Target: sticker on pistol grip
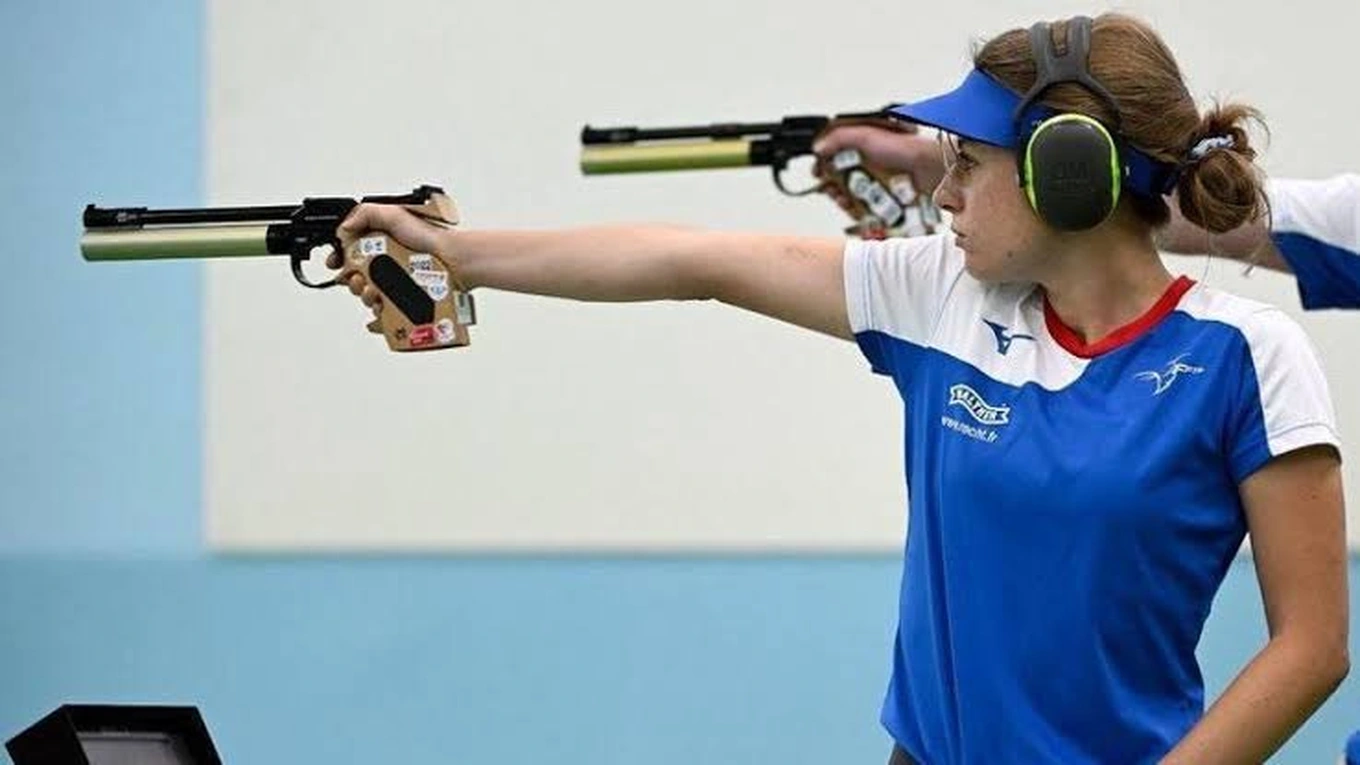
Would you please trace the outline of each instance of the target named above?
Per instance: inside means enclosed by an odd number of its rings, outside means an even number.
[[[442,271],[435,272],[431,271],[414,271],[411,275],[413,280],[426,291],[432,300],[439,301],[447,297],[450,292],[447,273]]]
[[[903,208],[882,185],[867,173],[857,170],[850,173],[847,180],[847,186],[854,196],[862,201],[872,212],[889,225],[896,223],[903,216]]]
[[[386,236],[370,236],[359,239],[358,244],[354,251],[356,259],[361,260],[366,260],[375,256],[388,254],[387,241]]]
[[[435,325],[435,335],[437,342],[441,345],[447,345],[453,342],[456,338],[456,328],[454,322],[446,317],[438,321]]]
[[[410,256],[410,274],[413,280],[424,289],[431,299],[438,301],[442,300],[449,295],[449,274],[442,268],[442,264],[430,254],[417,253]]]
[[[914,184],[910,176],[906,174],[900,174],[893,177],[889,182],[890,189],[893,195],[904,204],[909,204],[917,199],[918,193]]]
[[[848,148],[840,151],[833,155],[832,160],[832,167],[838,172],[844,172],[858,166],[862,163],[861,157],[858,151],[852,148]]]
[[[411,347],[416,348],[428,346],[434,344],[436,340],[436,326],[432,324],[413,326],[409,334],[409,342]]]

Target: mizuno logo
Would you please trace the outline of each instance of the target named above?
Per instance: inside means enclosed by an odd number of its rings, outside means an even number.
[[[1145,371],[1137,373],[1136,379],[1145,380],[1155,383],[1154,396],[1159,395],[1170,387],[1178,378],[1182,374],[1201,374],[1206,370],[1202,367],[1194,366],[1183,361],[1187,354],[1183,353],[1167,363],[1166,368],[1160,372],[1152,370]]]
[[[1023,340],[1036,341],[1032,335],[1024,334],[1013,334],[1009,332],[1009,328],[989,320],[983,319],[984,323],[991,329],[994,334],[998,353],[1002,355],[1007,354],[1013,341],[1018,339]]]
[[[950,406],[961,406],[979,423],[991,426],[1004,425],[1009,422],[1010,406],[994,406],[985,401],[982,396],[966,384],[956,384],[950,387]]]

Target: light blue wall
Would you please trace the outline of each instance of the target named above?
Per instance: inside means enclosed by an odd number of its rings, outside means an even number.
[[[1,250],[0,350],[5,355],[0,384],[0,509],[0,553],[192,554],[197,548],[199,473],[199,276],[195,264],[89,265],[79,256],[80,215],[86,203],[183,205],[200,199],[202,13],[196,2],[118,2],[53,0],[0,3],[0,214],[6,241]]]
[[[179,205],[201,202],[202,8],[184,2],[0,3],[0,105],[0,226],[8,233],[0,305],[0,433],[0,738],[7,738],[64,701],[188,702],[200,706],[228,763],[404,762],[717,763],[879,763],[888,747],[874,720],[885,673],[898,564],[889,558],[622,558],[217,559],[203,554],[199,540],[199,276],[192,264],[86,265],[78,257],[79,212],[85,203]],[[1220,688],[1263,640],[1259,600],[1248,564],[1234,567],[1212,617],[1202,652],[1211,692]],[[1305,765],[1333,762],[1347,733],[1360,724],[1360,692],[1352,679],[1277,761]]]

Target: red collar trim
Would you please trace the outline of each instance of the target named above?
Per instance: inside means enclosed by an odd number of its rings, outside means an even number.
[[[1077,333],[1063,323],[1044,296],[1044,312],[1047,329],[1056,342],[1066,350],[1076,356],[1089,359],[1110,351],[1131,342],[1150,330],[1160,321],[1174,310],[1182,297],[1196,282],[1186,276],[1181,276],[1172,283],[1154,305],[1138,318],[1090,344],[1083,341]]]

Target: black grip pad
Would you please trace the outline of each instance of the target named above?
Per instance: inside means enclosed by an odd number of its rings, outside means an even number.
[[[424,289],[420,287],[394,259],[387,255],[379,255],[372,258],[369,268],[371,282],[415,325],[423,325],[432,323],[435,317],[435,302]]]

